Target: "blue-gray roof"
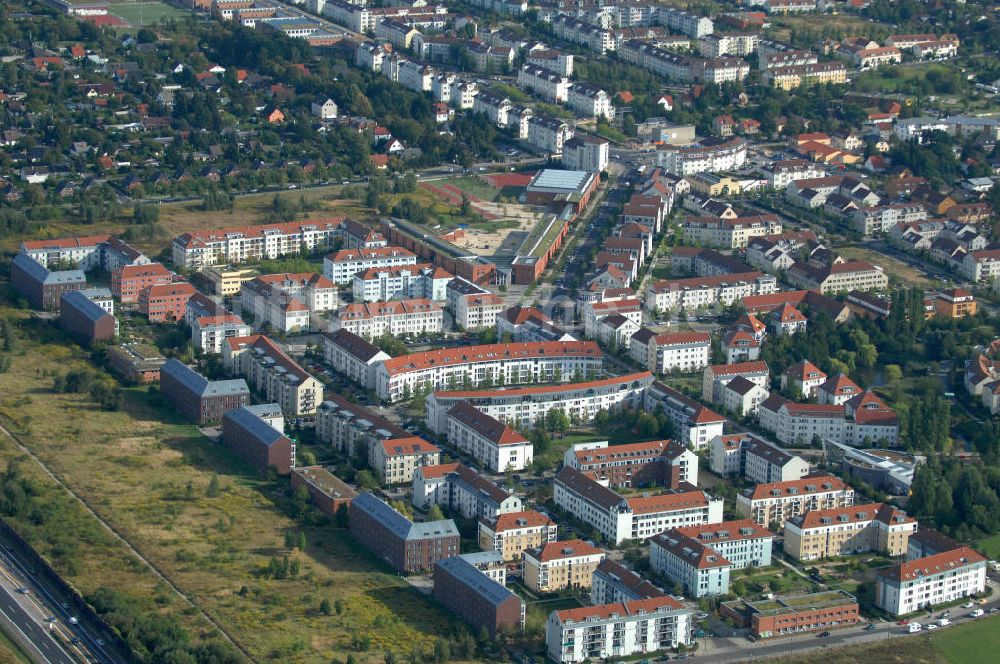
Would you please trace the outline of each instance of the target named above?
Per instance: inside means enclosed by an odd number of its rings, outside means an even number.
[[[112,299],[112,293],[109,288],[99,287],[92,287],[94,288],[83,289],[76,291],[90,299]]]
[[[478,552],[473,552],[464,554],[460,554],[460,558],[473,565],[503,564],[503,559],[499,552],[495,551],[482,551]]]
[[[40,283],[47,285],[63,283],[77,283],[81,282],[86,283],[86,274],[81,270],[69,270],[53,272],[49,270],[33,259],[25,254],[19,253],[14,258],[13,265],[15,265],[34,279]]]
[[[275,403],[268,403],[264,404],[258,404],[245,406],[244,408],[255,415],[262,417],[272,418],[273,417],[283,417],[283,412],[279,404]]]
[[[498,606],[511,597],[516,597],[511,591],[479,570],[460,556],[455,556],[437,562],[436,565],[440,567],[471,590],[494,606]]]
[[[269,447],[285,438],[284,434],[272,427],[264,420],[246,407],[242,407],[228,412],[223,415],[223,428],[228,420],[239,425],[250,435],[259,442]]]
[[[459,536],[459,532],[453,521],[449,519],[422,523],[414,523],[380,499],[371,493],[362,493],[351,502],[351,510],[359,509],[363,511],[401,539],[410,541],[448,536]]]
[[[65,307],[69,306],[95,323],[106,316],[111,317],[106,311],[79,291],[68,291],[61,294],[61,307]]]
[[[166,373],[179,382],[190,391],[201,396],[218,396],[226,394],[249,394],[249,388],[245,380],[240,379],[217,381],[210,381],[183,363],[171,357],[161,368],[161,376]]]

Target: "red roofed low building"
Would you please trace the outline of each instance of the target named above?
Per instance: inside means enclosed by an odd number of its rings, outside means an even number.
[[[776,526],[782,528],[787,520],[797,515],[813,510],[850,507],[854,504],[854,490],[840,479],[831,475],[815,475],[798,480],[761,484],[737,494],[736,509],[737,514],[766,527]]]
[[[142,265],[125,265],[114,271],[111,276],[111,288],[113,295],[123,303],[138,302],[141,290],[152,286],[170,284],[174,278],[174,273],[158,262]]]
[[[505,561],[521,560],[524,550],[539,547],[551,542],[555,542],[557,537],[557,525],[548,516],[532,510],[501,514],[492,519],[479,518],[479,545],[481,550],[498,552]]]
[[[786,302],[783,306],[772,312],[770,319],[770,325],[776,336],[792,335],[801,332],[805,332],[807,327],[807,317],[793,305]]]
[[[478,410],[466,402],[459,402],[447,413],[447,441],[485,466],[487,470],[496,473],[508,472],[522,470],[533,462],[533,445],[527,439],[505,423]]]
[[[197,290],[189,283],[181,281],[164,284],[159,284],[148,286],[139,292],[138,301],[139,311],[147,316],[150,323],[172,323],[177,321],[184,320],[188,301]]]
[[[906,615],[925,608],[952,602],[983,592],[986,585],[987,561],[984,557],[969,547],[964,546],[953,550],[899,564],[879,571],[876,576],[876,589],[875,606],[895,616]]]
[[[839,405],[845,403],[859,394],[863,392],[862,388],[843,373],[840,373],[830,377],[818,387],[816,396],[819,404],[828,404]]]
[[[537,548],[525,550],[523,554],[523,582],[528,589],[540,593],[556,592],[566,589],[590,588],[593,574],[602,560],[606,557],[606,553],[582,540],[576,539],[547,543]]]
[[[870,552],[875,552],[892,557],[900,557],[907,553],[909,536],[917,531],[917,521],[901,510],[889,504],[873,503],[813,511],[790,518],[784,525],[784,551],[797,560],[805,561]]]
[[[576,664],[600,657],[603,647],[596,651],[593,644],[618,643],[615,658],[667,650],[692,643],[693,610],[671,597],[665,596],[627,602],[553,611],[550,615],[546,627],[546,648],[549,658],[558,664]]]

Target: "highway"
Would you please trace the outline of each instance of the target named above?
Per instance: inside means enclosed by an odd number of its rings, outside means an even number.
[[[58,628],[54,624],[48,628],[43,626],[45,618],[41,607],[28,595],[19,593],[15,584],[17,580],[10,575],[7,570],[3,569],[0,584],[0,612],[5,625],[5,629],[20,646],[34,661],[55,664],[75,664],[79,661],[65,651],[61,645],[54,639],[52,633]],[[36,617],[31,614],[38,612]]]

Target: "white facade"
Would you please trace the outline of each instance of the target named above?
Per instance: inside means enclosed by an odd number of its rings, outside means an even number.
[[[405,249],[398,247],[383,247],[368,249],[345,249],[324,257],[324,276],[335,284],[340,285],[352,284],[354,276],[371,268],[393,268],[406,265],[413,265],[417,264],[416,255]]]
[[[346,305],[334,313],[330,320],[330,331],[344,329],[367,339],[375,339],[385,335],[400,337],[410,335],[435,334],[443,332],[444,313],[440,305],[424,298]]]
[[[729,590],[730,572],[733,566],[724,556],[695,540],[679,534],[676,530],[668,530],[650,540],[650,566],[658,573],[683,586],[686,595],[694,598],[727,594]]]
[[[237,264],[253,260],[274,259],[287,254],[311,253],[331,245],[339,235],[340,219],[262,225],[250,227],[236,227],[182,234],[172,241],[172,257],[175,268],[200,269],[222,264]]]
[[[570,86],[570,82],[568,78],[552,71],[545,69],[526,65],[519,71],[517,81],[519,87],[530,90],[549,103],[567,103]]]
[[[876,606],[895,616],[903,616],[931,606],[952,602],[985,591],[987,560],[967,546],[955,550],[906,562],[878,573],[876,580]]]
[[[713,438],[722,434],[726,419],[684,394],[660,382],[655,382],[646,392],[644,396],[645,409],[651,412],[661,411],[668,416],[676,427],[676,438],[696,451],[705,448]]]
[[[374,385],[374,369],[380,363],[390,358],[388,354],[375,347],[359,336],[345,330],[323,334],[324,352],[324,359],[326,363],[339,373],[347,377],[354,382],[368,389],[372,389]]]
[[[523,470],[533,462],[533,444],[499,420],[477,410],[466,403],[461,403],[452,408],[446,417],[447,424],[446,435],[447,441],[480,463],[490,472],[499,473]]]
[[[683,176],[704,172],[715,172],[737,170],[745,165],[747,148],[745,140],[739,138],[733,138],[723,142],[707,141],[702,144],[688,147],[666,146],[657,151],[657,164],[672,173]]]

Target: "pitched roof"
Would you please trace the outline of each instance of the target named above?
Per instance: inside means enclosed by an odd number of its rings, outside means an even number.
[[[527,444],[527,439],[509,426],[487,414],[476,409],[467,402],[458,403],[448,411],[448,416],[465,425],[498,446]]]
[[[768,365],[764,361],[759,360],[721,365],[711,365],[707,368],[710,373],[715,376],[732,375],[740,375],[764,373],[769,373]]]
[[[642,613],[647,614],[654,613],[659,610],[666,610],[670,611],[684,609],[684,605],[669,596],[658,597],[628,602],[621,602],[555,611],[556,615],[562,623],[582,622],[591,619],[606,619],[615,616],[623,617]]]
[[[628,505],[636,515],[683,510],[700,507],[707,507],[709,501],[705,493],[698,489],[648,496],[630,497],[626,499]]]
[[[566,541],[549,542],[539,547],[523,551],[525,556],[543,563],[559,560],[579,557],[599,555],[603,556],[607,553],[601,549],[595,547],[580,539],[564,540]]]
[[[435,391],[434,396],[444,399],[454,399],[458,398],[471,400],[495,397],[512,397],[551,394],[559,394],[565,392],[594,389],[614,385],[621,385],[625,386],[636,381],[644,381],[652,377],[651,371],[642,371],[637,373],[582,382],[574,382],[552,385],[537,384],[519,387],[499,388],[481,390]]]
[[[696,525],[676,528],[676,532],[710,546],[714,543],[748,539],[772,538],[775,534],[750,519],[741,519],[717,523]]]
[[[753,500],[759,500],[779,497],[802,496],[825,492],[851,490],[849,486],[837,477],[830,475],[817,475],[795,480],[761,484],[749,490],[747,495]]]
[[[791,380],[796,380],[801,382],[811,380],[826,379],[827,375],[821,370],[808,360],[803,359],[790,367],[785,371],[785,375]]]
[[[531,342],[469,346],[428,351],[390,359],[385,362],[383,366],[390,376],[407,372],[445,366],[452,366],[477,362],[524,359],[546,357],[574,356],[600,358],[604,355],[595,341],[567,341],[565,342]]]
[[[341,348],[351,356],[361,361],[366,363],[383,351],[361,337],[345,329],[341,328],[335,331],[323,333],[324,337],[337,347]]]
[[[957,549],[902,563],[878,572],[879,576],[889,578],[897,582],[912,581],[925,577],[930,576],[963,568],[969,565],[986,562],[986,558],[969,547],[963,546]]]
[[[410,437],[392,439],[381,441],[382,448],[386,457],[408,456],[415,455],[439,453],[441,449],[426,440],[415,436]]]
[[[686,564],[699,569],[706,569],[728,567],[732,564],[721,554],[697,540],[682,534],[675,529],[658,534],[650,540],[652,546],[657,546],[669,552]]]
[[[526,510],[518,512],[501,514],[492,522],[481,519],[484,523],[490,526],[494,533],[498,533],[516,529],[529,528],[537,528],[556,525],[549,517],[534,510]]]

